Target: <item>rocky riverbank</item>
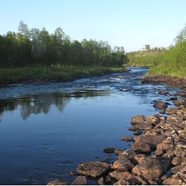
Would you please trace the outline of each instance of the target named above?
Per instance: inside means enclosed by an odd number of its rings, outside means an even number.
[[[151,83],[158,84],[163,83],[167,84],[171,86],[177,87],[186,88],[186,78],[178,78],[169,76],[157,75],[155,76],[149,76],[145,77],[142,79],[142,83]]]
[[[77,168],[76,179],[70,184],[75,185],[79,185],[90,184],[89,180],[94,180],[96,184],[104,185],[108,184],[121,185],[135,184],[144,185],[162,184],[169,185],[186,185],[186,88],[182,87],[181,92],[177,93],[174,95],[170,95],[170,101],[174,102],[174,107],[170,107],[166,102],[160,101],[156,101],[153,106],[159,111],[159,114],[147,116],[143,115],[138,115],[131,118],[131,126],[129,130],[133,131],[134,136],[125,136],[121,139],[128,142],[132,142],[130,149],[126,150],[112,149],[114,148],[105,149],[104,152],[109,153],[115,153],[117,158],[112,163],[97,161],[88,162],[80,164]],[[54,180],[48,183],[51,185],[62,184],[67,184],[59,180]],[[169,92],[158,92],[161,94],[169,94]]]

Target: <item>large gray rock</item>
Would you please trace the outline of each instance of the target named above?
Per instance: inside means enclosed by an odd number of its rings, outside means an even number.
[[[79,167],[78,165],[77,170],[78,174],[92,177],[98,177],[103,175],[109,171],[110,165],[108,163],[96,161],[94,162],[90,162],[79,164]]]
[[[141,176],[148,180],[153,180],[161,177],[168,169],[170,165],[170,160],[166,158],[160,158],[146,157],[141,163],[137,165],[133,168],[132,173],[137,174],[135,175]]]

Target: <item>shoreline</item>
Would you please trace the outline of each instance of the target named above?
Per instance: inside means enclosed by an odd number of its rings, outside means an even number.
[[[96,161],[86,162],[78,165],[75,175],[75,180],[70,184],[75,185],[79,185],[88,184],[90,180],[94,179],[95,183],[101,185],[113,184],[116,185],[137,185],[135,184],[144,185],[160,184],[169,185],[186,185],[186,88],[185,84],[181,84],[186,81],[183,79],[167,78],[161,76],[157,78],[146,77],[141,81],[144,83],[166,83],[172,86],[181,87],[180,92],[170,96],[169,100],[174,103],[174,107],[169,107],[166,101],[156,101],[153,106],[157,110],[159,110],[159,114],[145,116],[144,114],[131,117],[131,126],[129,130],[133,131],[133,136],[124,136],[121,140],[128,142],[132,142],[131,146],[126,150],[113,149],[113,148],[104,149],[104,152],[109,153],[113,153],[118,157],[111,163],[100,161]],[[61,184],[61,185],[68,184],[60,180],[53,180],[48,183],[48,185],[52,185]],[[167,91],[166,94],[170,94]]]
[[[90,77],[115,73],[127,72],[128,71],[126,68],[120,67],[108,67],[94,66],[90,67],[84,66],[86,67],[72,66],[71,66],[49,67],[43,66],[45,67],[28,67],[16,68],[0,69],[0,88],[2,87],[6,87],[15,84],[34,84],[60,82],[65,82],[72,81],[77,79]]]

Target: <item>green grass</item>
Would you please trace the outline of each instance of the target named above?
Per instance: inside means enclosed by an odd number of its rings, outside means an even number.
[[[148,51],[143,53],[144,52],[138,52],[129,54],[129,61],[130,59],[129,65],[134,66],[143,66],[150,67],[149,71],[147,75],[148,76],[154,76],[158,75],[169,76],[173,77],[186,78],[186,41],[181,41],[183,42],[178,43],[174,46],[169,48],[169,49],[157,52],[149,52],[148,54]]]
[[[49,67],[45,66],[32,67],[12,68],[1,68],[0,71],[0,84],[6,84],[24,82],[40,82],[61,81],[68,81],[73,80],[79,78],[105,74],[109,73],[113,73],[126,71],[126,69],[118,67],[119,68],[113,67],[104,67],[98,66],[90,67],[70,66],[69,66],[54,65]]]

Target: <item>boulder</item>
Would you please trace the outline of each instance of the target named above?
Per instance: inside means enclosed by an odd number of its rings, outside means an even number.
[[[178,156],[177,156],[173,158],[171,163],[172,163],[173,166],[177,166],[181,164],[183,158]]]
[[[135,138],[135,142],[132,146],[132,148],[134,151],[145,153],[151,152],[150,151],[155,149],[157,144],[161,143],[165,138],[165,136],[163,135],[146,135],[144,136],[138,136]]]
[[[54,180],[49,181],[47,185],[67,185],[67,183],[63,181],[58,179],[54,179]]]
[[[172,115],[177,113],[177,108],[169,108],[167,109],[166,109],[165,113],[169,115]]]
[[[153,106],[155,108],[161,110],[165,110],[167,107],[167,103],[166,103],[162,101],[156,101]]]
[[[180,117],[168,116],[166,122],[168,124],[177,124],[183,121],[180,121]]]
[[[86,176],[80,176],[76,177],[74,181],[73,180],[72,185],[87,185],[88,184],[88,180],[87,180]]]
[[[133,135],[137,136],[142,134],[142,130],[141,129],[137,129],[137,130],[133,132]]]
[[[104,153],[110,154],[115,152],[116,149],[114,148],[106,148],[102,151],[104,151]]]
[[[146,123],[150,124],[151,125],[157,125],[160,121],[160,119],[158,117],[154,116],[147,116],[146,119]]]
[[[120,139],[123,141],[130,142],[134,141],[133,136],[125,136]]]
[[[162,143],[158,144],[155,152],[155,155],[159,156],[163,154],[169,152],[167,151],[171,151],[173,156],[174,154],[173,153],[174,149],[174,145],[169,143],[166,143],[164,140]]]
[[[139,142],[132,144],[132,148],[135,152],[140,153],[147,153],[151,152],[151,150],[150,145],[147,144],[141,141],[142,142]]]
[[[118,159],[120,160],[116,160],[113,164],[111,168],[114,169],[122,171],[128,171],[133,169],[131,168],[135,167],[133,165],[129,160],[125,159]]]
[[[104,185],[105,184],[104,181],[104,177],[100,177],[99,179],[98,177],[97,184],[100,185]]]
[[[134,126],[138,129],[142,130],[151,129],[152,127],[152,126],[146,123],[139,123],[141,124],[137,124]]]
[[[183,181],[178,175],[174,175],[164,180],[163,183],[165,185],[185,185],[186,183],[184,182]]]
[[[126,159],[132,161],[134,160],[134,156],[137,154],[132,150],[130,149],[131,150],[126,150],[121,152],[118,157],[118,160],[125,160]]]
[[[129,182],[123,179],[122,179],[118,180],[118,181],[113,184],[115,185],[129,185]]]
[[[108,163],[96,161],[95,162],[91,162],[83,163],[78,165],[77,170],[78,174],[87,176],[94,177],[94,178],[97,177],[101,176],[105,174],[109,171],[110,165]]]
[[[169,93],[169,92],[164,90],[160,90],[158,93],[158,94],[163,95],[168,95]]]
[[[138,154],[134,156],[134,160],[139,164],[143,161],[145,161],[143,160],[147,157],[143,154]]]
[[[145,119],[145,116],[143,115],[136,115],[138,116],[133,116],[131,120],[131,122],[133,125],[141,123],[144,123]]]
[[[139,130],[134,126],[131,127],[130,126],[128,130],[130,131],[134,131]]]
[[[170,164],[170,160],[167,158],[160,158],[146,157],[141,163],[137,165],[133,168],[132,173],[137,174],[135,175],[141,176],[148,180],[152,180],[160,178],[167,170],[169,168]]]
[[[117,180],[122,180],[120,179],[129,180],[131,178],[132,178],[133,175],[129,172],[127,171],[122,171],[114,170],[114,171],[109,173],[109,175],[113,178]]]

